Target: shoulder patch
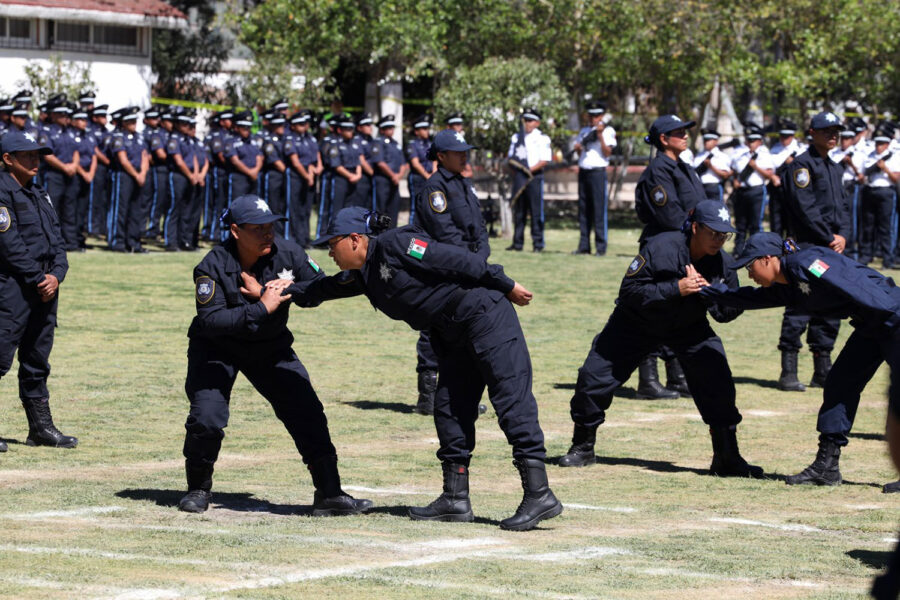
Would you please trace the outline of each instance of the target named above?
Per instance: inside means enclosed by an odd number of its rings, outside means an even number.
[[[446,211],[448,205],[445,194],[441,191],[434,191],[429,194],[429,204],[433,211],[437,213],[442,213]]]
[[[652,202],[656,205],[662,207],[667,203],[667,193],[665,189],[662,185],[658,185],[651,190],[650,195]]]
[[[8,207],[0,206],[0,233],[4,233],[10,228],[12,221],[7,208]]]
[[[800,188],[805,188],[809,185],[810,181],[810,175],[808,169],[804,168],[801,168],[794,171],[793,177],[795,185]]]
[[[416,238],[412,238],[410,242],[407,250],[407,254],[417,259],[422,260],[427,249],[428,243],[422,240]]]
[[[824,274],[830,267],[829,265],[820,259],[816,259],[813,263],[808,266],[807,269],[811,274],[817,277],[821,278]]]
[[[308,257],[308,263],[313,270],[318,273],[322,270],[319,266],[312,258]]]
[[[641,255],[637,255],[630,264],[626,272],[626,277],[632,276],[638,273],[643,267],[646,263],[646,260]]]
[[[196,299],[199,304],[206,304],[211,300],[215,292],[215,282],[209,276],[202,276],[196,279]]]

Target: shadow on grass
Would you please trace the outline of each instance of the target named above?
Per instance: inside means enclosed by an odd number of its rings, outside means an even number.
[[[877,441],[886,441],[886,438],[884,434],[877,433],[857,432],[852,432],[846,435],[851,438],[866,440]]]
[[[409,519],[408,511],[413,506],[377,506],[377,505],[365,513],[367,514],[385,514]],[[496,520],[483,517],[475,516],[473,522],[486,525],[499,526],[500,522]]]
[[[346,404],[362,410],[388,410],[401,413],[410,414],[415,412],[415,408],[414,405],[397,402],[387,402],[377,401],[361,400],[359,401],[343,402]]]
[[[778,389],[777,381],[756,378],[744,376],[734,376],[733,380],[735,384],[750,384],[765,388],[774,389]]]
[[[855,549],[844,553],[849,557],[854,559],[869,567],[880,570],[884,569],[888,565],[891,553],[888,551],[873,551],[869,550]]]
[[[669,473],[682,472],[688,472],[700,475],[708,475],[710,470],[706,469],[679,466],[670,462],[627,457],[613,457],[597,456],[597,465],[603,465],[616,466],[621,465],[638,467],[653,471]],[[559,460],[563,456],[553,456],[546,459],[547,464],[558,464]]]
[[[0,437],[0,441],[7,443],[9,445],[26,445],[26,441],[21,441],[15,438],[6,438]]]
[[[617,398],[637,399],[636,390],[632,388],[624,387],[620,387],[615,389],[613,396]],[[552,385],[554,389],[567,390],[576,390],[576,383],[556,383]]]

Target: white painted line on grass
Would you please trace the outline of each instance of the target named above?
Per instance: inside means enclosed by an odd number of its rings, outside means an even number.
[[[501,545],[509,545],[506,540],[498,538],[449,538],[402,544],[397,544],[407,547],[438,549],[442,550],[468,548]]]
[[[391,495],[432,495],[432,492],[427,492],[417,491],[399,488],[374,488],[361,486],[347,485],[341,487],[346,491],[365,493]]]
[[[858,505],[851,504],[847,504],[846,507],[851,509],[858,510],[876,510],[881,509],[886,507],[876,504],[856,504]]]
[[[574,559],[592,559],[615,555],[622,555],[633,554],[628,550],[619,548],[605,547],[586,547],[565,551],[537,554],[517,554],[504,557],[508,559],[541,562],[557,562],[566,561]]]
[[[486,586],[467,583],[455,583],[450,581],[393,577],[370,573],[354,577],[358,579],[375,581],[406,586],[416,586],[429,589],[452,590],[462,590],[466,592],[465,597],[471,597],[477,594],[480,597],[521,598],[541,598],[549,600],[596,600],[601,597],[594,594],[586,596],[563,594],[503,586]]]
[[[647,575],[668,577],[675,576],[723,581],[756,584],[794,587],[813,588],[820,588],[825,587],[822,583],[800,580],[777,580],[757,579],[746,577],[729,577],[718,574],[699,572],[679,569],[677,568],[636,568],[627,566],[622,568],[624,571],[635,572]]]
[[[93,558],[103,558],[113,560],[155,562],[164,564],[202,566],[207,567],[211,566],[246,571],[248,563],[228,563],[209,561],[198,559],[182,559],[162,557],[150,555],[111,552],[85,548],[60,548],[36,546],[18,546],[10,544],[0,545],[0,550],[8,552],[16,552],[28,554],[56,554],[68,556],[81,556]]]
[[[887,537],[882,540],[883,542],[892,543],[898,543],[898,538]]]
[[[77,509],[26,513],[0,514],[0,518],[16,520],[37,520],[51,518],[62,518],[82,515],[99,514],[104,514],[126,510],[124,507],[116,506],[97,506],[95,507],[86,507]]]
[[[770,523],[746,519],[732,518],[710,518],[709,521],[733,524],[756,526],[777,529],[787,531],[810,532],[822,532],[825,530],[805,525],[790,525]]]
[[[630,507],[618,507],[614,506],[610,507],[600,506],[596,506],[573,503],[563,503],[565,508],[584,510],[602,511],[626,513],[632,513],[637,512],[637,509]]]
[[[773,417],[780,416],[784,415],[784,413],[766,410],[752,409],[747,410],[742,410],[743,413],[753,416],[760,417]]]

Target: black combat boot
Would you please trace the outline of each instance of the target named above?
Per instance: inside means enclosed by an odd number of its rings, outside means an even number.
[[[457,522],[472,522],[474,517],[469,498],[468,467],[459,463],[442,462],[443,476],[443,493],[426,507],[411,507],[408,512],[411,519],[416,520],[427,520]]]
[[[552,518],[559,515],[563,510],[563,506],[555,496],[549,487],[544,463],[540,459],[515,459],[513,463],[519,471],[524,492],[523,498],[514,515],[501,521],[500,526],[504,530],[523,531],[532,529],[542,520]]]
[[[900,492],[900,481],[896,481],[884,485],[882,489],[883,493],[896,493]]]
[[[662,386],[659,380],[658,373],[657,360],[655,356],[647,356],[639,363],[639,384],[636,393],[637,399],[674,399],[679,397],[679,393],[674,391],[669,390]]]
[[[783,391],[805,391],[806,387],[799,380],[797,375],[798,361],[798,351],[783,350],[781,354],[782,371],[778,383],[778,388]]]
[[[841,452],[841,447],[833,442],[820,439],[818,451],[814,462],[800,473],[786,477],[785,482],[789,485],[810,484],[835,486],[842,484],[842,478],[839,469],[839,460]]]
[[[345,493],[341,488],[336,456],[322,456],[310,462],[308,466],[315,488],[312,516],[331,516],[360,514],[372,508],[373,502],[366,499],[356,499]]]
[[[424,370],[418,373],[418,399],[415,411],[420,414],[425,415],[432,415],[434,411],[434,398],[437,385],[438,375],[437,371],[431,370]]]
[[[736,426],[731,426],[720,426],[710,427],[710,432],[714,453],[710,469],[710,474],[722,477],[740,477],[763,478],[763,468],[748,464],[740,454],[736,437]]]
[[[688,398],[693,397],[687,384],[685,375],[678,359],[673,358],[665,363],[667,380],[665,388],[679,393],[681,397]]]
[[[186,460],[185,464],[188,492],[180,501],[178,506],[180,511],[195,513],[201,513],[207,510],[212,497],[211,491],[213,470],[213,465],[201,462]]]
[[[590,465],[596,463],[596,457],[594,451],[594,447],[596,439],[596,431],[598,426],[587,427],[575,423],[572,444],[566,455],[560,458],[559,463],[560,467],[578,467]]]
[[[38,399],[21,399],[25,410],[29,426],[29,432],[25,443],[30,446],[49,446],[63,448],[73,448],[77,446],[77,438],[64,435],[55,427],[50,410],[48,398]]]
[[[6,442],[0,440],[0,452],[6,452],[8,449]]]
[[[830,357],[830,352],[824,351],[813,353],[814,371],[809,387],[818,387],[822,388],[825,386],[825,382],[832,365]]]

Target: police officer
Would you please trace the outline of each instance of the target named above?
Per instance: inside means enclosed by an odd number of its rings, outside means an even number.
[[[88,113],[82,109],[78,109],[72,116],[72,128],[75,135],[75,140],[79,154],[79,164],[77,170],[77,177],[79,183],[76,206],[76,215],[78,226],[80,232],[89,231],[91,218],[90,211],[91,200],[93,193],[93,187],[97,172],[96,138],[87,128]]]
[[[692,165],[700,177],[707,199],[724,202],[724,182],[734,174],[731,168],[731,159],[718,146],[720,135],[716,130],[707,128],[701,131],[704,149],[695,156]]]
[[[746,145],[739,146],[732,158],[732,169],[735,174],[734,185],[733,208],[735,216],[736,237],[733,252],[734,257],[740,256],[747,237],[762,229],[767,197],[766,183],[774,177],[774,164],[768,149],[763,142],[763,129],[755,124],[748,124],[745,129]]]
[[[790,236],[802,247],[815,246],[828,247],[843,254],[851,226],[849,209],[842,185],[842,167],[831,160],[827,155],[836,145],[842,126],[839,118],[828,110],[817,114],[812,118],[809,131],[813,144],[788,166],[783,181]],[[789,306],[785,311],[778,348],[782,353],[782,371],[778,384],[780,389],[790,391],[802,391],[806,388],[797,379],[797,355],[802,345],[800,339],[808,324],[807,342],[813,354],[814,372],[810,386],[822,388],[831,365],[830,353],[834,346],[840,324],[840,318],[808,317]]]
[[[113,134],[110,144],[110,151],[113,157],[111,174],[112,190],[110,209],[110,227],[108,235],[109,250],[117,252],[147,253],[140,241],[146,225],[144,208],[141,204],[142,192],[149,170],[149,155],[144,138],[136,132],[139,109],[135,106],[122,110],[122,130]]]
[[[310,226],[309,221],[314,197],[317,165],[321,160],[318,150],[318,143],[309,132],[312,115],[309,110],[302,110],[290,116],[290,133],[285,137],[284,154],[287,167],[286,190],[287,203],[286,216],[288,220],[286,224],[286,237],[304,248],[310,248]]]
[[[9,372],[17,349],[19,360],[19,393],[30,426],[26,444],[71,448],[76,447],[77,439],[63,434],[55,427],[50,410],[47,381],[50,371],[48,359],[52,348],[58,303],[58,289],[69,269],[56,211],[46,191],[34,182],[40,163],[40,154],[49,155],[50,149],[40,145],[31,133],[12,131],[6,134],[0,144],[0,265],[0,328],[4,333],[0,338],[0,379]],[[0,443],[0,451],[6,451],[6,443]]]
[[[187,130],[197,162],[197,168],[194,174],[194,193],[189,214],[190,218],[185,228],[191,235],[189,246],[182,249],[193,251],[199,248],[200,224],[204,207],[208,206],[209,200],[208,187],[210,162],[208,148],[196,135],[196,117],[192,114],[187,126]]]
[[[88,213],[88,234],[105,238],[108,231],[107,220],[110,158],[107,153],[112,133],[107,127],[108,121],[108,105],[96,105],[90,113],[91,121],[91,132],[94,137],[96,144],[94,153],[97,159],[97,170],[94,178]]]
[[[729,267],[732,261],[722,248],[734,230],[727,208],[717,200],[702,200],[696,206],[684,232],[663,232],[649,239],[631,263],[622,281],[616,306],[605,327],[594,339],[589,353],[578,373],[575,392],[571,400],[571,415],[575,424],[571,449],[558,463],[564,467],[589,465],[596,461],[594,450],[597,427],[604,422],[616,388],[626,381],[647,352],[663,344],[672,349],[683,366],[688,386],[705,424],[709,426],[713,449],[710,475],[762,477],[762,469],[747,464],[738,451],[736,427],[742,418],[735,404],[735,388],[722,343],[708,323],[707,311],[719,322],[732,321],[741,311],[705,304],[697,293],[707,281],[724,281],[725,288],[738,288],[737,276]]]
[[[842,183],[849,207],[851,218],[850,234],[847,240],[844,254],[858,260],[861,243],[860,237],[861,205],[861,184],[865,182],[865,177],[863,173],[863,164],[865,156],[862,152],[858,152],[854,143],[856,135],[851,119],[845,122],[844,127],[840,134],[840,145],[829,152],[829,157],[843,167]]]
[[[3,98],[0,101],[0,141],[10,127],[10,116],[15,107],[11,99]]]
[[[229,233],[220,228],[220,217],[228,203],[228,172],[225,151],[232,138],[231,130],[233,125],[234,113],[233,109],[226,109],[216,114],[218,126],[207,136],[206,140],[211,160],[211,187],[208,192],[213,197],[210,218],[210,238],[214,241],[224,241]]]
[[[287,168],[284,153],[284,132],[286,119],[280,112],[270,114],[269,125],[269,134],[266,138],[263,145],[264,164],[262,179],[262,196],[276,214],[284,214],[287,208],[286,189],[285,181]],[[284,239],[286,235],[286,222],[279,222],[274,226],[276,234]]]
[[[406,145],[405,152],[406,158],[409,165],[409,173],[407,181],[411,207],[410,212],[410,223],[414,223],[416,198],[425,182],[437,168],[434,162],[427,158],[428,150],[431,144],[430,130],[431,126],[431,117],[427,115],[421,115],[413,121],[413,135]]]
[[[228,421],[231,392],[238,372],[242,372],[260,394],[269,401],[290,435],[310,471],[315,489],[313,515],[359,514],[372,507],[372,501],[352,498],[341,490],[336,451],[331,441],[324,410],[312,386],[308,373],[292,348],[293,337],[287,326],[290,296],[281,293],[288,284],[324,278],[320,268],[301,248],[274,235],[273,223],[282,220],[259,196],[245,195],[234,200],[223,220],[229,225],[230,237],[223,245],[213,248],[194,270],[197,315],[189,328],[188,366],[185,387],[190,403],[184,447],[188,492],[179,503],[180,511],[201,512],[207,510],[211,498],[212,476]]]
[[[530,212],[531,218],[531,234],[534,253],[543,251],[544,243],[543,168],[552,161],[551,139],[540,131],[541,114],[538,110],[529,107],[524,109],[521,116],[521,125],[518,133],[513,134],[508,152],[508,157],[515,160],[519,168],[513,170],[513,198],[518,197],[513,206],[515,224],[512,244],[507,250],[522,251],[524,244],[524,236],[526,220]]]
[[[767,183],[771,231],[781,234],[786,230],[784,200],[784,188],[782,181],[787,168],[794,159],[806,149],[805,144],[801,144],[795,137],[798,125],[789,119],[783,118],[777,121],[779,141],[772,146],[770,152],[775,171],[774,175]]]
[[[859,403],[861,392],[883,362],[887,361],[891,370],[891,398],[900,391],[900,290],[891,279],[829,248],[813,245],[800,249],[791,240],[783,241],[777,234],[770,232],[753,235],[744,256],[733,267],[746,266],[750,276],[761,288],[744,287],[737,290],[727,290],[715,285],[703,291],[703,295],[720,304],[747,309],[758,309],[780,306],[793,307],[802,313],[837,319],[852,313],[852,332],[825,380],[822,405],[818,413],[819,450],[813,463],[800,473],[786,478],[786,484],[840,485],[842,479],[839,469],[840,450],[846,446]]]
[[[190,122],[193,117],[185,111],[176,116],[176,129],[169,137],[166,148],[167,161],[169,173],[169,207],[164,221],[163,234],[166,251],[192,250],[193,232],[190,227],[199,163],[190,130]]]
[[[865,158],[861,169],[866,179],[862,195],[861,230],[859,253],[859,263],[868,264],[878,252],[883,257],[883,268],[887,269],[894,268],[895,262],[896,209],[897,201],[896,185],[900,178],[900,153],[890,151],[890,146],[895,131],[888,125],[882,124],[873,135],[874,149]]]
[[[391,219],[392,226],[397,224],[400,205],[399,183],[406,175],[409,168],[399,144],[394,138],[396,123],[393,115],[384,115],[378,123],[380,136],[376,142],[381,144],[381,149],[377,153],[374,166],[375,172],[376,208],[379,213],[386,215]]]
[[[467,249],[485,260],[490,256],[489,240],[479,202],[471,183],[461,175],[468,161],[467,152],[474,147],[466,142],[463,134],[446,128],[437,134],[428,152],[428,159],[436,162],[439,166],[435,172],[426,182],[416,198],[415,225],[423,230],[434,240]],[[438,377],[438,358],[432,346],[430,332],[422,330],[417,345],[418,398],[416,412],[425,415],[433,415],[434,399]]]
[[[337,125],[339,139],[328,146],[328,154],[322,157],[331,171],[329,199],[330,208],[322,223],[327,223],[345,206],[350,205],[354,196],[356,187],[363,176],[361,162],[362,150],[360,146],[354,139],[355,124],[350,114],[344,113],[340,118]]]
[[[356,125],[357,132],[353,140],[360,146],[360,165],[362,169],[362,175],[355,188],[353,200],[351,204],[374,210],[375,206],[375,191],[372,179],[374,175],[374,164],[380,153],[381,147],[376,148],[375,140],[372,135],[373,123],[372,115],[364,112],[357,118]]]
[[[236,198],[254,192],[258,187],[257,182],[264,160],[262,150],[252,142],[250,134],[252,114],[248,111],[244,111],[235,115],[234,129],[236,134],[226,148],[224,158],[228,161],[230,170],[229,179],[229,193],[228,206]]]
[[[606,124],[605,117],[606,109],[605,104],[597,100],[591,100],[586,109],[590,125],[580,129],[573,149],[580,153],[578,165],[578,217],[580,232],[579,246],[572,254],[590,254],[590,232],[594,230],[596,255],[601,256],[606,253],[608,234],[607,168],[613,149],[617,144],[614,127]]]
[[[537,404],[532,393],[532,369],[526,343],[512,302],[523,306],[529,303],[533,294],[504,274],[500,265],[491,265],[470,250],[436,241],[414,226],[390,229],[370,238],[383,229],[376,215],[360,207],[348,207],[338,214],[319,243],[327,241],[331,255],[343,273],[289,289],[299,304],[314,305],[323,300],[364,294],[378,310],[419,330],[430,329],[439,358],[440,370],[434,417],[440,443],[437,455],[442,462],[444,492],[429,506],[409,509],[413,520],[472,521],[474,517],[468,495],[468,468],[475,442],[475,422],[478,416],[478,403],[486,386],[500,426],[513,448],[514,463],[521,476],[524,498],[513,516],[500,522],[501,529],[526,530],[534,528],[540,521],[559,515],[563,507],[548,486],[545,465],[544,437],[537,418]]]
[[[691,165],[680,159],[680,155],[687,149],[687,130],[696,124],[692,121],[685,122],[674,114],[659,116],[652,124],[644,141],[656,148],[656,154],[639,178],[635,193],[635,207],[639,218],[645,225],[639,238],[641,247],[651,237],[664,231],[680,231],[691,210],[705,197],[705,190],[699,177]],[[639,377],[637,396],[643,399],[672,399],[689,393],[684,374],[674,355],[665,348],[661,348],[660,352],[666,360],[667,384],[664,388],[659,381],[657,366],[657,353],[650,354],[641,361],[638,367]]]
[[[142,237],[148,237],[147,233],[158,194],[157,181],[154,171],[154,166],[157,161],[152,144],[162,142],[160,134],[160,109],[156,106],[152,106],[144,111],[143,120],[144,128],[140,135],[147,150],[149,158],[149,170],[145,183],[142,187],[140,203],[143,214],[141,219],[144,230],[140,233]],[[164,142],[162,148],[164,149]]]
[[[168,211],[168,170],[166,149],[170,132],[172,128],[172,117],[167,108],[163,107],[152,107],[145,115],[145,119],[149,114],[152,123],[157,125],[147,127],[144,132],[145,141],[150,158],[150,169],[147,181],[144,188],[145,194],[149,199],[145,201],[147,208],[147,229],[145,235],[147,239],[155,240],[159,237],[161,216]]]
[[[77,220],[77,198],[79,182],[76,175],[79,159],[77,144],[69,130],[70,110],[64,100],[60,99],[49,108],[52,122],[38,138],[38,143],[49,148],[52,152],[43,157],[47,167],[44,176],[44,185],[53,202],[59,216],[63,238],[66,244],[66,250],[75,251],[83,249],[84,243]]]
[[[322,136],[319,142],[319,154],[322,159],[322,168],[319,180],[319,201],[316,234],[316,239],[325,230],[332,214],[331,199],[333,188],[332,184],[335,174],[334,170],[331,166],[330,158],[333,148],[340,140],[337,129],[340,118],[337,114],[326,115],[322,122],[326,125],[327,129]]]

